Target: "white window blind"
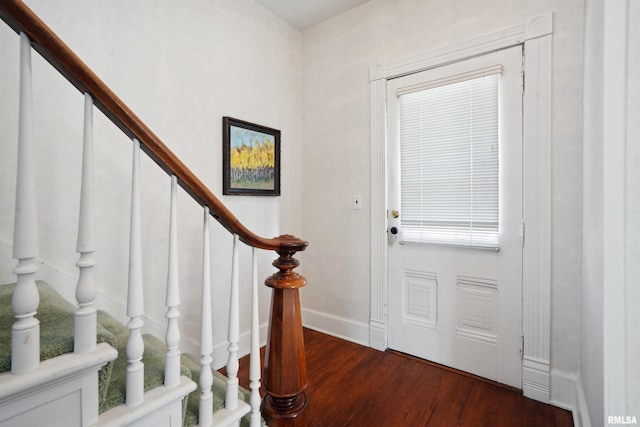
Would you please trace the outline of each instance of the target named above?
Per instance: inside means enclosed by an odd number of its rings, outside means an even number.
[[[428,243],[498,249],[499,199],[498,96],[501,66],[399,90],[400,111],[401,173],[401,232],[401,242]]]

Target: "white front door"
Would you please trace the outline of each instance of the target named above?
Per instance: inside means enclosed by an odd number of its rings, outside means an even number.
[[[474,58],[391,80],[387,84],[388,124],[388,222],[389,228],[388,347],[519,388],[521,383],[522,237],[522,46],[517,46]],[[490,111],[495,100],[495,115]]]

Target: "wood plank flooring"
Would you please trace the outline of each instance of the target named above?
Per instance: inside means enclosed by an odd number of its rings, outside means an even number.
[[[311,330],[304,329],[309,384],[306,392],[309,398],[308,427],[350,426],[355,427],[450,427],[454,426],[467,427],[532,427],[573,426],[572,417],[570,412],[526,398],[521,393],[437,366],[424,361],[394,352],[381,352]],[[248,358],[242,358],[239,375],[241,385],[248,388]]]

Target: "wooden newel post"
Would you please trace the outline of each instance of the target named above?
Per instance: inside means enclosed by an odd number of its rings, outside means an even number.
[[[305,391],[307,384],[307,373],[299,294],[299,288],[306,284],[306,279],[292,270],[300,264],[293,256],[296,252],[306,249],[307,243],[292,236],[281,236],[284,241],[277,253],[281,256],[272,263],[279,271],[266,279],[265,284],[273,289],[268,341],[265,356],[263,381],[265,394],[262,404],[262,415],[269,427],[306,427],[307,422],[306,412],[308,401]]]

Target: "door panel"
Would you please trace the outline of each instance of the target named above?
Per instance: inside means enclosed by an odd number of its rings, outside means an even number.
[[[389,234],[388,344],[391,348],[516,387],[521,387],[521,355],[522,255],[521,227],[522,219],[522,100],[521,93],[522,47],[519,46],[389,81],[387,97],[388,107],[388,164],[389,228],[401,229],[400,152],[399,102],[397,94],[405,89],[449,79],[453,76],[473,75],[474,71],[500,66],[502,73],[499,82],[499,144],[499,191],[498,250],[430,244],[402,242],[398,234]]]

